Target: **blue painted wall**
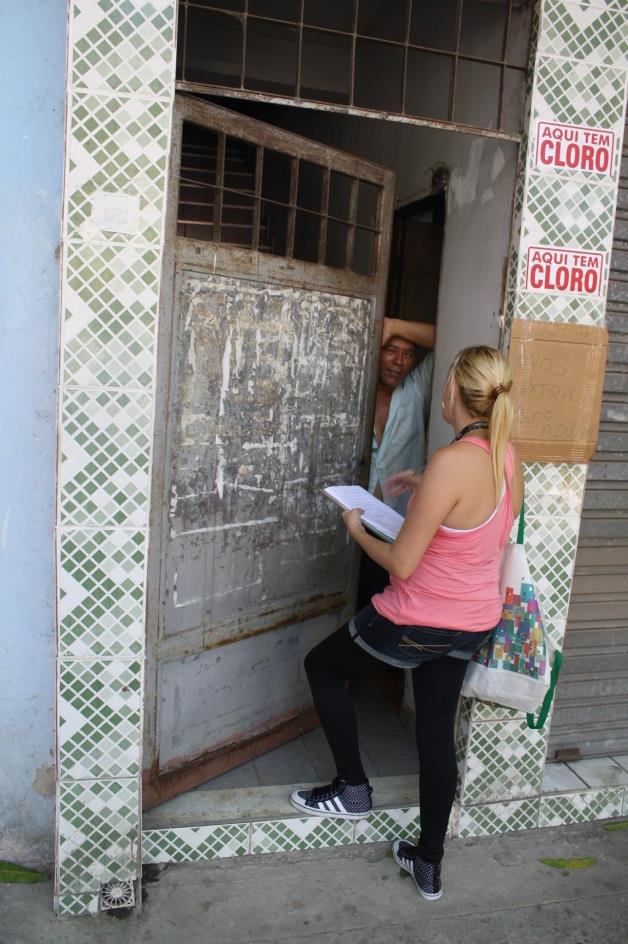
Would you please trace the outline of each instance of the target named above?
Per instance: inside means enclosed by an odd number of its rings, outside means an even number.
[[[55,628],[54,597],[54,531],[56,460],[56,390],[58,369],[59,279],[58,249],[60,240],[64,131],[64,100],[67,0],[22,0],[3,4],[0,37],[0,113],[2,145],[0,149],[0,411],[2,434],[0,469],[0,858],[38,866],[53,860],[54,813]]]

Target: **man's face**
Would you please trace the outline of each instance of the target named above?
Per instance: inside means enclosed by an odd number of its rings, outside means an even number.
[[[381,350],[379,364],[379,382],[388,389],[393,390],[400,385],[415,365],[416,351],[413,344],[398,337],[392,337]]]

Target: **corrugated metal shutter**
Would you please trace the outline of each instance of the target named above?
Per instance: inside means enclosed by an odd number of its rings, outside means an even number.
[[[607,309],[609,346],[598,449],[589,467],[565,645],[565,660],[558,688],[548,750],[548,758],[553,758],[557,750],[578,749],[583,757],[628,752],[628,130],[624,140]]]

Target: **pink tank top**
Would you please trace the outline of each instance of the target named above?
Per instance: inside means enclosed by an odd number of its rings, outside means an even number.
[[[509,537],[514,519],[510,487],[513,469],[513,454],[509,445],[505,454],[505,483],[498,506],[485,522],[473,529],[459,530],[440,525],[415,570],[408,579],[390,578],[390,583],[383,592],[374,596],[371,602],[380,614],[397,625],[414,625],[482,632],[495,626],[501,618],[502,602],[499,590],[499,574],[500,554]],[[463,441],[478,446],[490,454],[490,445],[482,439],[469,437]]]

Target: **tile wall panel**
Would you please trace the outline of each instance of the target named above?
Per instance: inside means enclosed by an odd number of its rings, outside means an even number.
[[[59,552],[60,620],[58,677],[59,725],[58,853],[55,898],[60,914],[89,914],[97,910],[102,885],[131,887],[138,874],[140,855],[139,777],[141,752],[141,701],[144,634],[144,605],[156,326],[174,77],[174,41],[177,4],[172,0],[82,0],[70,4],[62,299],[61,446],[58,544]]]
[[[532,48],[525,131],[520,152],[519,178],[516,185],[504,311],[505,342],[514,319],[603,326],[625,108],[628,59],[628,10],[623,2],[593,3],[542,0],[534,31],[539,41]],[[461,783],[459,794],[463,801],[459,826],[461,835],[476,835],[536,824],[530,801],[514,804],[482,804],[482,799],[508,800],[508,790],[519,796],[537,793],[544,764],[546,732],[514,733],[526,723],[508,718],[507,710],[488,705],[468,709],[461,714],[457,746]],[[532,577],[537,587],[546,628],[553,643],[562,649],[577,545],[586,474],[586,465],[529,463],[525,468],[526,494],[526,544]],[[597,296],[525,291],[527,248],[535,245],[603,253],[602,292]],[[608,134],[613,163],[609,173],[536,165],[538,121],[583,126]],[[552,798],[544,798],[546,817],[560,802]]]

